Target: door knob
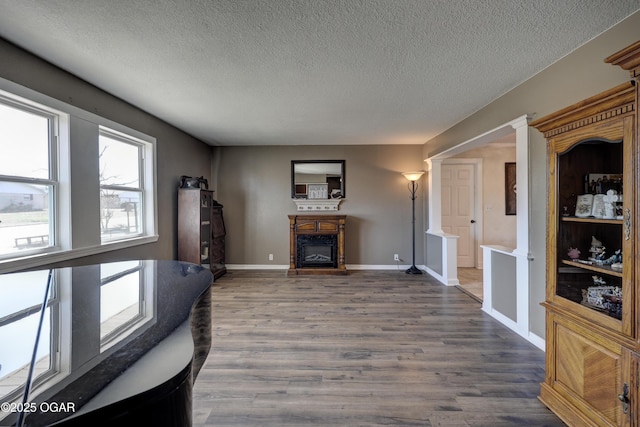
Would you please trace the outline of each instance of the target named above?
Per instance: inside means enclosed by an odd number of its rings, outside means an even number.
[[[472,219],[470,222],[473,224],[477,222],[476,221]]]

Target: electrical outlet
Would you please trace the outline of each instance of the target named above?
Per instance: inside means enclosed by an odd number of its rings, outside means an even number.
[[[394,254],[394,261],[400,261],[399,256],[399,254]]]
[[[273,254],[269,254],[268,257],[269,261],[273,261],[274,257],[273,259]]]

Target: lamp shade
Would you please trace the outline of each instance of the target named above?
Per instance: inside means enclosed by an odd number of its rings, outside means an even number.
[[[419,179],[424,173],[424,171],[416,171],[412,172],[405,172],[401,174],[408,180],[411,181],[415,181]]]

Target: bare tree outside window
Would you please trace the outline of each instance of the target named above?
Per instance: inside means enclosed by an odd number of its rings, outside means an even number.
[[[100,227],[102,240],[108,240],[126,238],[132,235],[140,234],[142,227],[141,221],[142,199],[140,156],[140,147],[132,142],[126,141],[122,138],[105,133],[100,133],[100,142],[99,160],[100,168],[99,174],[100,188]]]

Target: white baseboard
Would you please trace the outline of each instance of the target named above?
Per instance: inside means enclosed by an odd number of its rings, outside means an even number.
[[[442,275],[439,274],[433,270],[425,266],[421,266],[419,267],[423,269],[427,272],[426,273],[433,277],[437,280],[442,284],[446,286],[456,286],[460,284],[459,280],[456,278],[446,278]]]
[[[545,351],[545,340],[529,331],[523,332],[519,329],[517,323],[512,320],[506,316],[494,309],[493,310],[489,310],[484,307],[481,310],[488,314],[496,320],[516,333],[543,351]]]
[[[382,265],[360,264],[347,264],[347,270],[397,270],[403,272],[410,267],[410,265],[398,264]]]
[[[225,264],[226,270],[288,270],[290,265],[280,265],[268,264],[264,265],[250,264]]]
[[[529,342],[530,342],[543,351],[546,351],[546,343],[545,339],[537,335],[530,332],[529,331],[529,335],[527,338]]]

